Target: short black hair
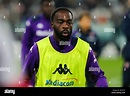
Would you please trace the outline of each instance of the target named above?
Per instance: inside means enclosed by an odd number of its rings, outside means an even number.
[[[50,20],[53,21],[54,19],[54,15],[55,17],[56,12],[63,10],[67,11],[71,13],[73,19],[73,14],[68,8],[64,7],[59,7],[57,8],[51,13]]]

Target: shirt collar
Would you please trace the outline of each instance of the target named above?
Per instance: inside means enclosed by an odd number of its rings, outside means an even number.
[[[60,43],[55,40],[53,35],[51,36],[50,37],[50,41],[54,49],[60,52],[64,52],[63,53],[70,51],[75,47],[71,45],[72,37],[71,35],[69,42],[71,43],[68,45],[60,45]]]

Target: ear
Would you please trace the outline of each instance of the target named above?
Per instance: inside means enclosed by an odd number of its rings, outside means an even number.
[[[54,28],[54,24],[51,20],[51,27]]]

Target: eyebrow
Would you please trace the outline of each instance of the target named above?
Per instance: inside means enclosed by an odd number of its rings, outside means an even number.
[[[64,21],[64,19],[56,19],[59,20]],[[72,21],[72,19],[68,19],[67,21]]]

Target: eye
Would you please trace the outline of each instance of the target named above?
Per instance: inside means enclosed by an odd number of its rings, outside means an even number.
[[[62,24],[64,22],[62,21],[58,21],[59,24]]]
[[[73,24],[72,21],[68,21],[67,23],[69,24]]]

